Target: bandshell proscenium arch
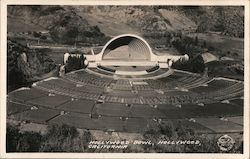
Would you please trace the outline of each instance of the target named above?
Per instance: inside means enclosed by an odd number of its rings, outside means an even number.
[[[145,60],[150,61],[152,60],[152,56],[154,56],[151,48],[147,41],[141,37],[137,35],[133,34],[124,34],[117,36],[108,41],[103,48],[100,54],[102,60],[109,59],[109,60],[113,58],[108,58],[108,54],[112,54],[112,52],[114,52],[113,55],[115,55],[116,53],[116,56],[112,57],[116,60],[120,58],[122,58],[121,54],[128,53],[130,57],[131,56],[130,60]],[[126,49],[126,50],[122,52],[120,48],[121,48]],[[120,54],[118,53],[120,50]],[[116,57],[117,55],[117,59]]]
[[[93,51],[91,55],[86,55],[86,58],[88,62],[88,68],[96,68],[99,66],[109,66],[114,67],[112,66],[118,67],[116,66],[135,67],[140,66],[145,67],[145,66],[149,67],[153,67],[158,66],[161,68],[167,68],[171,67],[171,63],[175,62],[179,60],[184,60],[184,61],[188,60],[187,55],[180,55],[182,56],[167,54],[163,55],[159,55],[155,54],[147,41],[141,37],[137,35],[133,34],[124,34],[117,36],[108,41],[103,47],[100,53],[94,54]]]

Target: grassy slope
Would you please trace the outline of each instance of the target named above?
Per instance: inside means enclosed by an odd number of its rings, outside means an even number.
[[[159,11],[164,18],[169,20],[169,22],[170,22],[173,29],[178,30],[196,30],[197,26],[194,21],[193,21],[184,15],[179,12],[176,11],[172,11],[164,9],[159,9]]]
[[[207,45],[215,48],[225,53],[229,51],[232,53],[236,53],[238,55],[239,59],[243,59],[244,57],[244,39],[240,38],[235,38],[221,35],[204,33],[192,33],[187,35],[191,37],[195,37],[197,36],[199,40],[206,41]]]
[[[132,34],[141,35],[140,31],[137,28],[133,27],[132,27],[124,23],[115,22],[111,17],[107,17],[103,16],[102,17],[91,14],[87,15],[86,17],[86,15],[84,16],[91,26],[92,25],[97,25],[104,34],[111,37],[116,36],[122,34],[130,33]]]
[[[8,32],[25,32],[32,31],[30,32],[35,31],[42,31],[47,30],[42,27],[38,25],[30,23],[29,24],[18,18],[12,17],[8,17],[7,20],[7,28]]]

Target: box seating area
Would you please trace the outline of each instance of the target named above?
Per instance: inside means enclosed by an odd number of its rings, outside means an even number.
[[[148,85],[134,85],[132,86],[134,90],[141,91],[152,91],[152,88]]]
[[[145,80],[143,81],[147,82],[152,89],[172,89],[168,87],[166,83],[156,80]]]
[[[160,104],[161,102],[158,98],[154,97],[142,97],[141,100],[142,103],[145,104]]]
[[[115,81],[115,82],[110,84],[109,87],[109,88],[113,89],[124,90],[131,90],[132,88],[132,87],[129,81],[127,80],[119,80]]]
[[[106,96],[113,96],[128,97],[135,97],[135,94],[132,93],[131,90],[115,90],[111,89],[109,90],[104,92],[103,95]]]

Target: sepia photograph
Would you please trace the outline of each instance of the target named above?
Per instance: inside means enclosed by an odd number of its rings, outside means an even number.
[[[249,11],[245,3],[233,5],[227,4],[225,0],[223,5],[180,4],[174,5],[169,4],[125,3],[104,4],[100,2],[93,4],[44,4],[16,3],[4,4],[6,8],[5,17],[6,24],[4,41],[5,51],[1,50],[1,60],[5,60],[5,73],[1,70],[1,80],[6,80],[5,91],[1,92],[1,99],[4,98],[5,104],[1,104],[1,126],[4,120],[5,127],[0,138],[5,140],[4,146],[4,155],[13,154],[18,158],[22,156],[17,154],[51,154],[56,153],[60,159],[68,154],[101,154],[99,158],[108,155],[116,154],[118,158],[124,157],[128,154],[162,155],[166,157],[169,154],[194,154],[198,153],[202,156],[206,154],[246,155],[249,142],[245,140],[249,135],[247,123],[249,110],[248,76],[245,72],[249,61],[245,45],[249,36],[246,32],[246,15]]]

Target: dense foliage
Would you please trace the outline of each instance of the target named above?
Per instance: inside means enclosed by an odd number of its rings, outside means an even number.
[[[42,5],[26,6],[8,6],[8,15],[15,17],[19,19],[25,18],[24,21],[28,24],[36,25],[43,28],[49,32],[50,37],[54,43],[69,44],[69,45],[78,44],[78,45],[91,44],[103,45],[109,38],[104,35],[97,26],[92,26],[82,17],[76,14],[75,11],[69,8],[60,6],[40,6]],[[49,39],[48,37],[40,34],[34,31],[33,35],[35,38],[39,38],[43,40]],[[49,43],[52,41],[46,41]]]
[[[7,124],[6,141],[6,151],[9,152],[38,152],[42,141],[42,136],[38,133],[32,132],[28,132],[20,133],[18,129],[12,126],[8,125]]]
[[[19,132],[19,129],[15,127],[8,125],[7,124],[7,129],[6,136],[7,142],[6,144],[7,152],[86,152],[88,148],[87,146],[88,142],[92,139],[92,136],[88,130],[84,131],[83,133],[79,133],[75,127],[73,127],[65,125],[49,125],[48,128],[48,132],[44,135],[39,134],[41,133],[31,132]]]
[[[180,121],[174,122],[169,121],[159,123],[157,127],[153,126],[149,126],[143,133],[142,131],[143,137],[141,140],[147,141],[151,141],[155,145],[134,145],[130,144],[127,148],[123,150],[117,149],[111,149],[107,151],[107,149],[100,150],[103,152],[125,152],[129,153],[134,152],[153,152],[164,153],[168,152],[185,153],[193,152],[202,153],[207,152],[212,153],[221,152],[217,144],[217,141],[220,135],[212,134],[199,134],[195,132],[193,128],[191,128],[184,124]],[[7,152],[95,152],[95,149],[89,149],[88,144],[91,140],[95,140],[89,130],[84,130],[79,132],[76,128],[71,126],[65,125],[49,125],[47,132],[44,136],[39,133],[33,132],[22,132],[17,128],[13,126],[7,125],[7,131],[6,136],[7,142],[6,144]],[[199,144],[166,144],[168,145],[161,144],[157,144],[160,140],[165,141],[175,141],[182,140],[199,141]],[[229,152],[232,153],[243,153],[243,141],[237,141],[234,146]]]
[[[152,152],[152,149],[156,152],[164,153],[169,152],[174,153],[172,152],[181,153],[202,153],[207,152],[211,153],[222,152],[219,148],[217,144],[217,141],[219,137],[215,134],[207,135],[209,134],[200,134],[195,132],[193,128],[191,128],[185,124],[180,121],[174,122],[174,123],[170,121],[166,122],[162,122],[157,126],[159,127],[150,127],[146,129],[143,135],[144,136],[144,140],[150,140],[154,143],[156,143],[160,140],[170,141],[187,140],[194,141],[198,141],[201,143],[199,144],[185,144],[181,145],[173,144],[164,145],[159,144],[151,145],[144,145],[143,148],[143,152]],[[242,153],[243,150],[242,147],[243,142],[239,141],[237,141],[233,149],[232,149],[228,152],[235,153]]]
[[[87,67],[85,66],[84,62],[86,59],[82,53],[80,57],[70,56],[69,57],[66,65],[65,66],[65,71],[66,73],[69,72],[76,70],[82,69]]]
[[[35,80],[34,77],[36,76],[40,76],[53,70],[56,66],[52,60],[46,55],[46,50],[32,50],[20,44],[13,41],[8,40],[7,47],[7,64],[8,70],[7,75],[9,90],[15,89],[16,88],[21,85],[24,85]]]

